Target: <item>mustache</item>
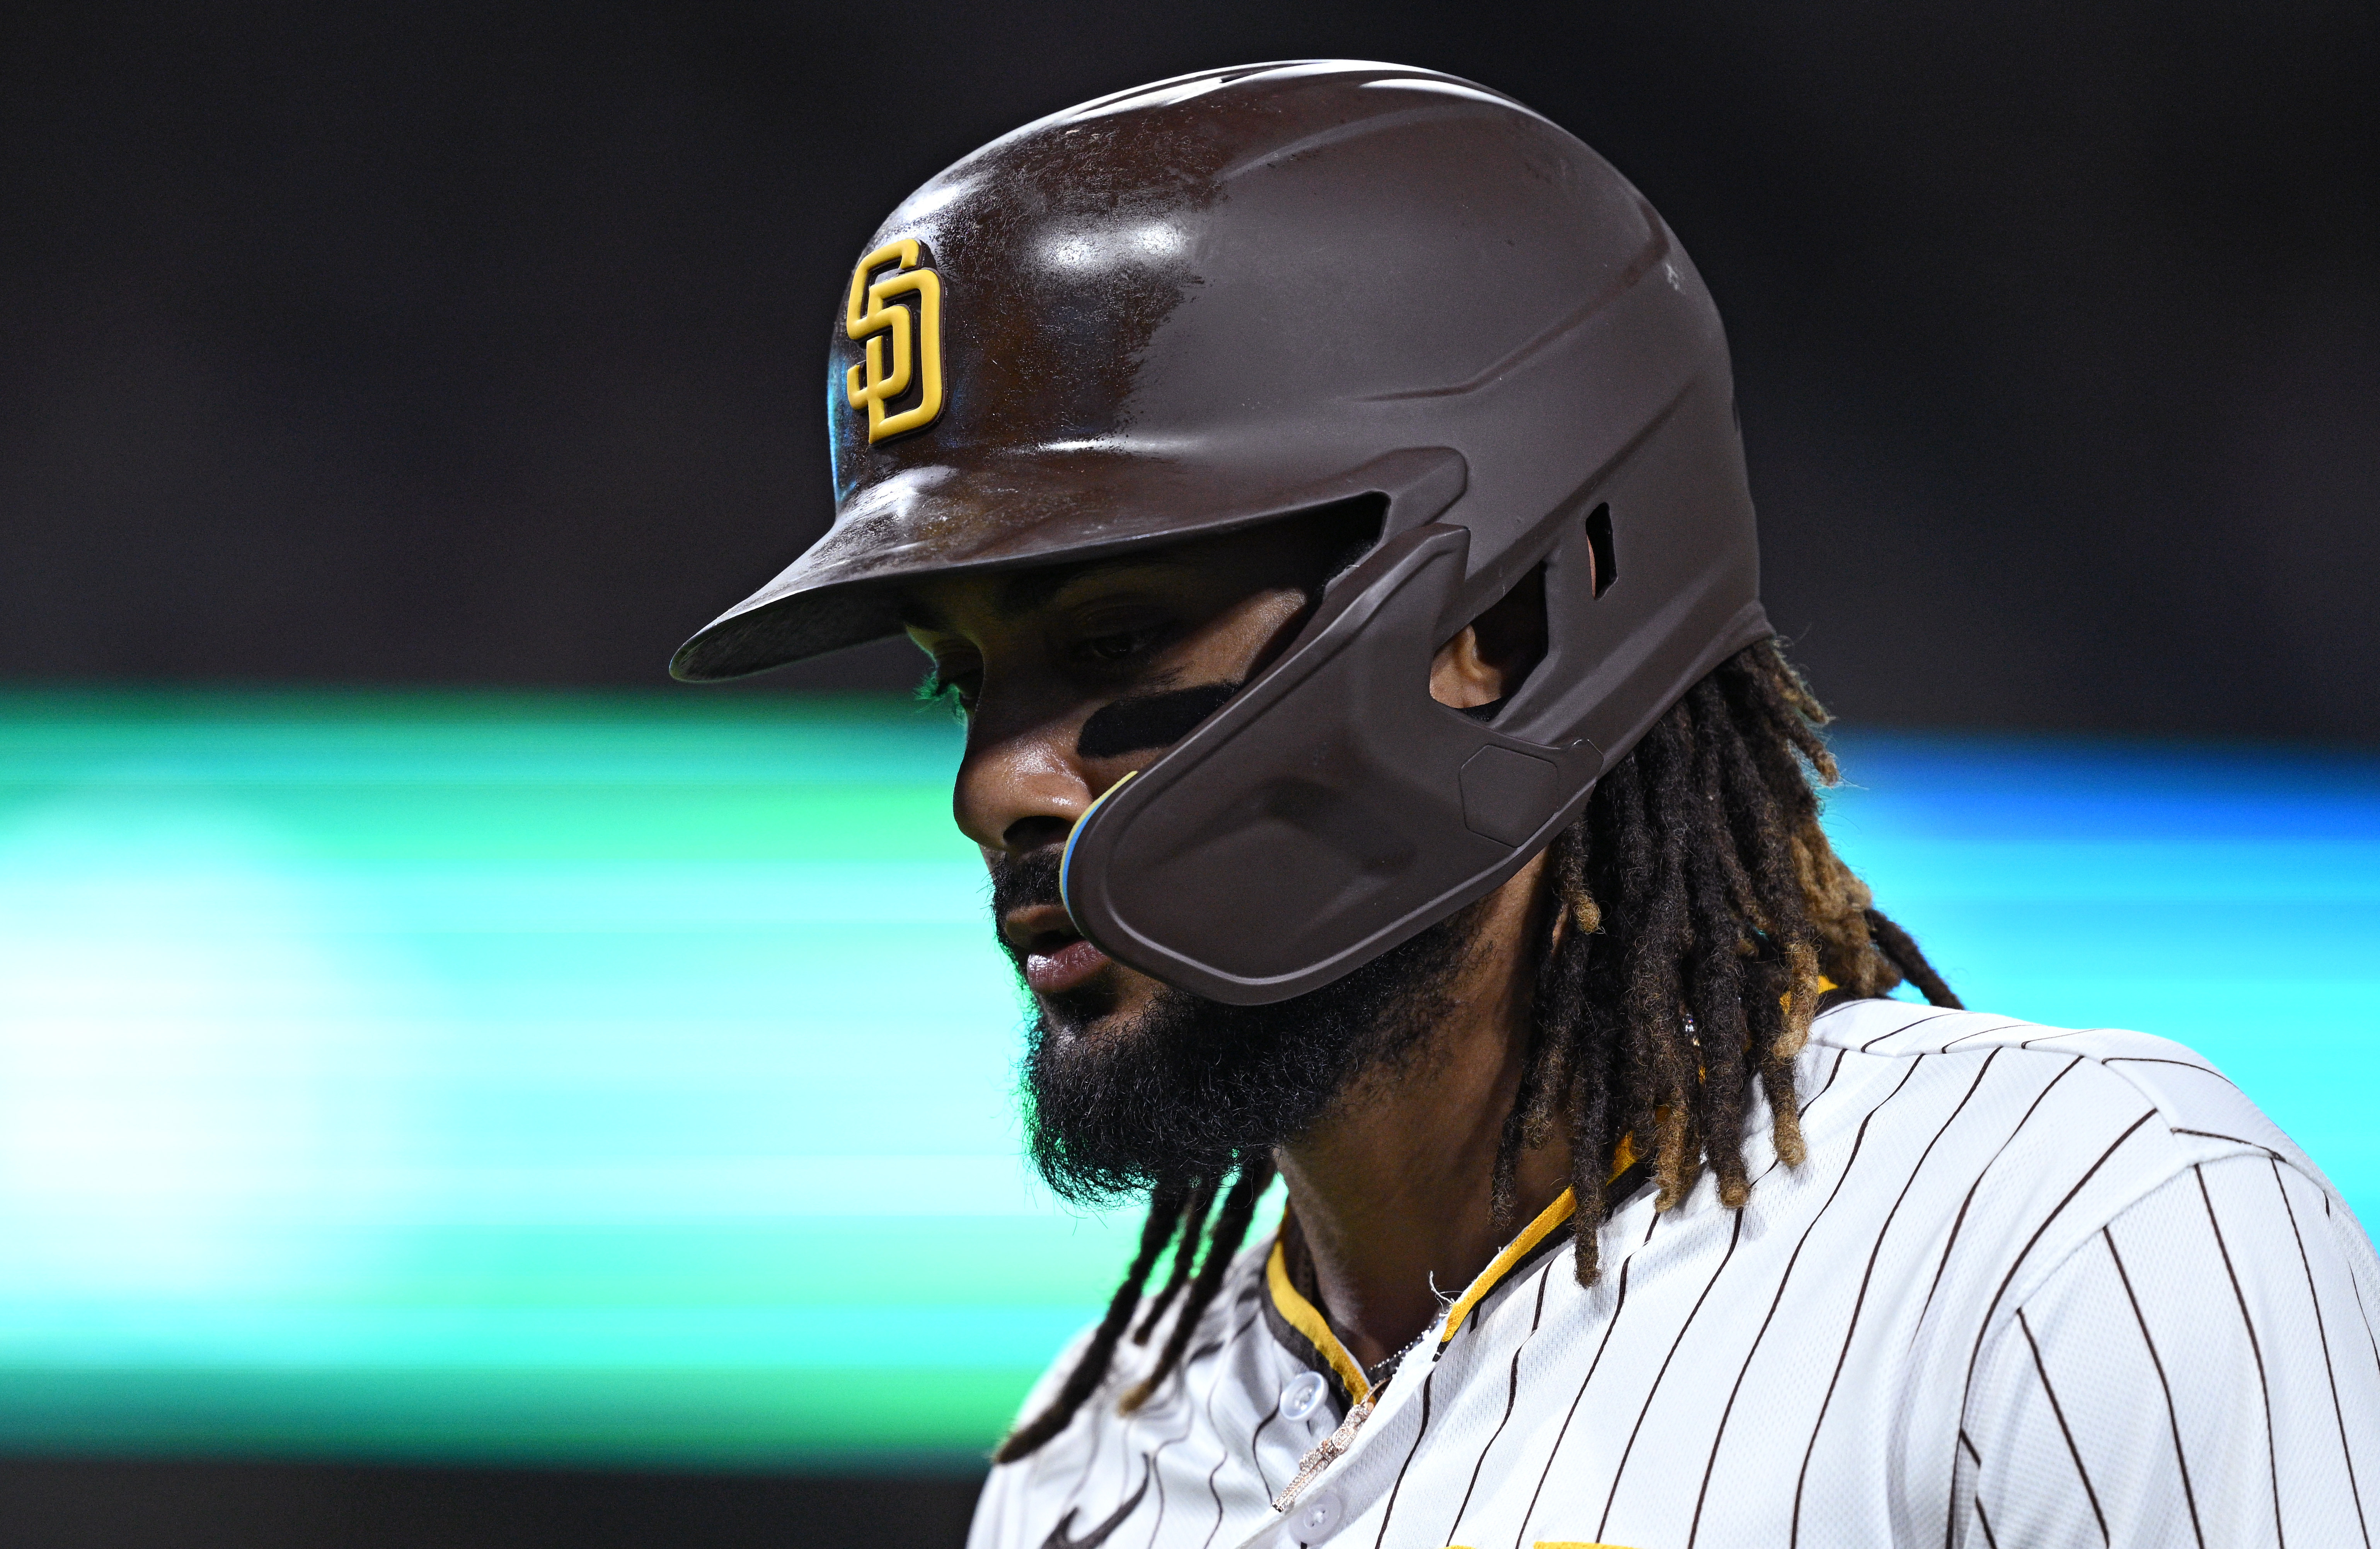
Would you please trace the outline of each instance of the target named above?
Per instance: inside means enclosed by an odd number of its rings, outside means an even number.
[[[988,869],[992,885],[990,906],[996,935],[1006,952],[1022,966],[1022,951],[1009,943],[1000,927],[1009,914],[1017,909],[1040,905],[1063,905],[1060,883],[1062,854],[1053,848],[1044,848],[1021,857],[997,853],[989,860]]]
[[[1245,685],[1241,681],[1223,681],[1128,697],[1104,706],[1087,718],[1078,736],[1077,755],[1088,758],[1105,758],[1147,749],[1164,749],[1178,741],[1235,695]],[[990,905],[997,937],[1021,970],[1024,955],[1008,942],[999,927],[1014,910],[1039,905],[1064,906],[1060,881],[1063,852],[1047,846],[1025,856],[995,855],[987,864],[993,886]]]

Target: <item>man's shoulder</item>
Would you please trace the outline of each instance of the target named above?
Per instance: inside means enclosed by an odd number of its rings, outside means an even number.
[[[1810,1044],[1860,1063],[1926,1060],[1979,1079],[1986,1066],[2003,1066],[2019,1079],[2058,1084],[2068,1100],[2132,1115],[2154,1128],[2185,1140],[2270,1153],[2289,1164],[2312,1170],[2301,1151],[2213,1062],[2182,1043],[2136,1031],[2105,1027],[2070,1029],[1985,1013],[1926,1006],[1891,1000],[1849,1002],[1815,1019]]]
[[[1908,1327],[1906,1379],[1966,1384],[1987,1340],[2007,1332],[2028,1301],[2143,1233],[2159,1242],[2195,1231],[2242,1238],[2262,1212],[2289,1231],[2331,1238],[2360,1285],[2380,1285],[2380,1272],[2350,1209],[2306,1154],[2211,1062],[2186,1045],[2127,1029],[2056,1027],[1999,1016],[1876,1000],[1844,1004],[1816,1019],[1803,1067],[1813,1187],[1832,1200],[1842,1229],[1880,1244],[1866,1296],[1873,1314],[1888,1303]],[[2233,1299],[2251,1270],[2234,1264],[2235,1275],[2205,1277],[2193,1293]],[[2256,1273],[2301,1275],[2296,1250]]]
[[[1912,1095],[1907,1123],[1944,1135],[1935,1165],[1971,1174],[1955,1204],[1972,1231],[1995,1219],[2027,1260],[2037,1263],[2063,1239],[2082,1239],[2159,1186],[2208,1164],[2237,1156],[2264,1158],[2301,1174],[2337,1201],[2337,1193],[2305,1153],[2210,1061],[2184,1044],[2128,1029],[2053,1027],[2014,1018],[1869,999],[1841,1006],[1815,1019],[1810,1039],[1815,1079],[1841,1086],[1857,1112],[1887,1092]]]

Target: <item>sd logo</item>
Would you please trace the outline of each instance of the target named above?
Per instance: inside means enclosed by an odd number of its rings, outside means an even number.
[[[938,418],[943,405],[940,278],[934,270],[920,265],[920,244],[913,238],[887,243],[863,259],[853,274],[845,318],[846,336],[864,343],[864,360],[846,370],[845,384],[850,407],[867,411],[870,444],[923,428]],[[914,376],[920,389],[917,403],[904,410],[888,413],[887,405],[909,392]],[[915,296],[915,310],[895,299]],[[894,269],[881,278],[870,278],[889,264]]]

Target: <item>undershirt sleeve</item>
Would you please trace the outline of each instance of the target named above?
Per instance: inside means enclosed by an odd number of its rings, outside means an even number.
[[[1968,1389],[1947,1539],[1993,1549],[2075,1545],[2370,1549],[2370,1506],[2380,1485],[2380,1345],[2374,1345],[2373,1250],[2352,1217],[2305,1175],[2260,1153],[2195,1165],[2140,1199],[2078,1248],[1991,1331]]]

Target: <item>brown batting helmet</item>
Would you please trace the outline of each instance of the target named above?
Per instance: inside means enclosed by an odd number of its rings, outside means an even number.
[[[1718,661],[1767,634],[1724,333],[1699,275],[1651,205],[1585,143],[1512,99],[1453,77],[1389,65],[1328,61],[1261,65],[1193,75],[1100,99],[1030,124],[965,158],[919,189],[883,224],[838,302],[827,388],[837,512],[832,529],[783,574],[686,642],[672,664],[683,679],[733,677],[896,633],[895,590],[915,578],[1075,562],[1255,525],[1368,495],[1382,513],[1379,542],[1330,581],[1299,638],[1205,722],[1101,799],[1074,827],[1062,876],[1065,903],[1083,933],[1121,960],[1196,993],[1235,1003],[1274,1002],[1326,983],[1499,885],[1580,811],[1598,774]],[[1542,566],[1548,647],[1518,688],[1485,720],[1434,701],[1427,686],[1434,650]]]

